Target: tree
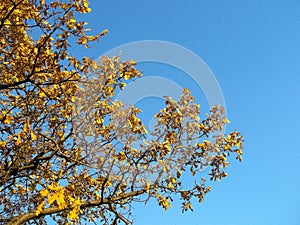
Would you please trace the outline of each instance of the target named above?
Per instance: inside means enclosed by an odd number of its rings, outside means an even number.
[[[179,102],[166,97],[166,107],[155,115],[157,123],[152,133],[148,135],[147,130],[138,116],[140,110],[133,106],[127,106],[114,99],[116,92],[124,88],[127,80],[135,79],[141,76],[134,61],[121,61],[118,56],[112,58],[104,57],[99,61],[87,57],[77,58],[71,52],[71,44],[88,48],[92,42],[97,41],[108,32],[104,30],[101,34],[88,35],[87,23],[79,21],[74,17],[79,13],[87,13],[91,10],[86,0],[53,1],[49,3],[44,0],[2,0],[0,4],[0,63],[0,155],[1,159],[0,170],[0,223],[5,224],[47,224],[49,216],[59,224],[81,223],[99,219],[104,224],[130,223],[133,202],[145,202],[154,199],[166,210],[170,207],[174,196],[179,196],[182,206],[182,211],[192,210],[191,200],[195,198],[202,202],[205,194],[211,190],[205,179],[219,180],[228,175],[224,170],[229,163],[226,158],[231,153],[236,153],[236,159],[241,160],[243,139],[239,132],[235,131],[225,136],[222,131],[228,120],[222,107],[214,106],[205,120],[199,120],[200,108],[191,95],[189,90],[185,89]],[[184,185],[182,176],[189,173],[195,177],[196,183]],[[210,167],[210,173],[201,178],[199,172],[205,167]]]

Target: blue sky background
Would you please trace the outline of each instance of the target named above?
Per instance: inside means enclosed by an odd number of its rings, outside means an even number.
[[[281,1],[277,0],[227,1],[205,1],[201,0],[187,1],[156,1],[100,1],[92,0],[91,5],[93,11],[85,17],[94,31],[100,32],[106,28],[110,31],[93,49],[78,53],[96,57],[113,48],[129,42],[143,40],[161,40],[173,42],[188,48],[201,57],[214,73],[220,84],[226,101],[227,110],[231,123],[227,130],[239,129],[246,138],[243,163],[232,162],[228,169],[229,176],[221,182],[212,184],[213,190],[207,195],[204,204],[195,204],[193,213],[182,214],[176,201],[172,209],[166,212],[153,202],[146,206],[136,204],[136,225],[162,224],[167,225],[228,225],[278,225],[286,224],[293,225],[300,225],[300,178],[299,174],[300,152],[300,48],[300,0]],[[164,65],[145,63],[140,66],[146,76],[161,75],[191,89],[193,94],[203,106],[203,111],[208,109],[202,91],[190,80],[185,78],[182,72]],[[138,103],[147,114],[146,118],[163,106],[163,100],[152,98]]]

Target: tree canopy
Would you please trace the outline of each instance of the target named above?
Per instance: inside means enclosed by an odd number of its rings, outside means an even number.
[[[77,14],[90,12],[89,3],[85,0],[51,1],[39,0],[1,0],[0,5],[0,159],[0,223],[5,224],[47,224],[51,219],[60,224],[86,223],[99,220],[104,224],[129,224],[132,219],[132,203],[137,202],[145,203],[151,199],[156,199],[158,204],[166,210],[170,207],[174,196],[179,196],[182,206],[182,211],[192,210],[191,200],[195,198],[202,202],[205,194],[211,190],[205,179],[219,180],[227,176],[225,169],[229,163],[227,157],[234,153],[237,160],[241,160],[243,138],[239,132],[233,131],[227,135],[223,134],[224,126],[229,122],[222,107],[214,106],[205,119],[200,119],[200,106],[185,88],[179,101],[166,97],[165,102],[166,106],[155,115],[157,123],[153,131],[149,132],[137,115],[142,111],[134,106],[126,105],[114,98],[117,92],[125,87],[128,80],[137,79],[143,75],[137,70],[135,61],[121,61],[119,55],[112,58],[103,56],[99,61],[88,57],[76,58],[71,50],[80,47],[89,48],[92,43],[101,39],[107,33],[107,29],[98,34],[91,34],[86,22],[77,20]],[[190,174],[196,178],[194,184],[186,184],[182,178],[186,174]],[[208,174],[198,173],[208,166]]]

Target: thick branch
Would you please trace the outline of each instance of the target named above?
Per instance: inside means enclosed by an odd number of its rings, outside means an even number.
[[[26,79],[13,83],[8,84],[4,84],[0,85],[0,90],[3,90],[13,87],[29,82],[30,82],[30,77],[26,77]]]
[[[60,209],[57,207],[50,207],[43,210],[42,210],[40,214],[36,216],[36,210],[33,210],[25,214],[19,216],[13,217],[15,218],[10,219],[10,222],[6,225],[20,225],[32,219],[48,215],[50,215],[58,213],[65,211],[70,210],[70,207],[64,208],[65,209]],[[143,190],[140,190],[121,195],[113,198],[109,198],[86,202],[81,205],[80,208],[83,209],[102,205],[104,204],[111,205],[116,202],[136,196],[146,193],[146,189],[141,189]]]

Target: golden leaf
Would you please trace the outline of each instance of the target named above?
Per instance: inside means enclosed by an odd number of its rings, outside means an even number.
[[[12,116],[6,115],[4,122],[4,124],[10,124],[13,118]]]
[[[41,191],[40,190],[40,194],[44,197],[48,196],[49,195],[49,191],[46,189]]]
[[[230,122],[226,117],[225,119],[224,117],[223,122],[229,124]]]
[[[108,33],[108,29],[106,29],[102,31],[100,35],[101,36],[103,36],[107,34]]]
[[[2,148],[6,147],[6,142],[0,142],[0,148]]]
[[[65,190],[61,189],[60,190],[53,194],[48,198],[48,204],[50,204],[50,205],[54,203],[55,202],[56,202],[59,208],[59,209],[63,209],[68,206],[67,205],[65,201],[65,198],[64,191]]]
[[[39,97],[42,98],[46,95],[45,94],[43,91],[39,93]]]
[[[37,141],[37,138],[33,131],[30,132],[31,138],[31,140],[35,141],[36,139]]]
[[[37,216],[42,212],[45,202],[44,201],[40,203],[37,208],[35,212],[36,217]]]
[[[19,132],[17,136],[17,139],[15,143],[17,146],[21,143],[21,132]]]
[[[24,124],[24,128],[23,129],[25,133],[29,131],[30,127],[29,121],[27,119],[26,122]]]

